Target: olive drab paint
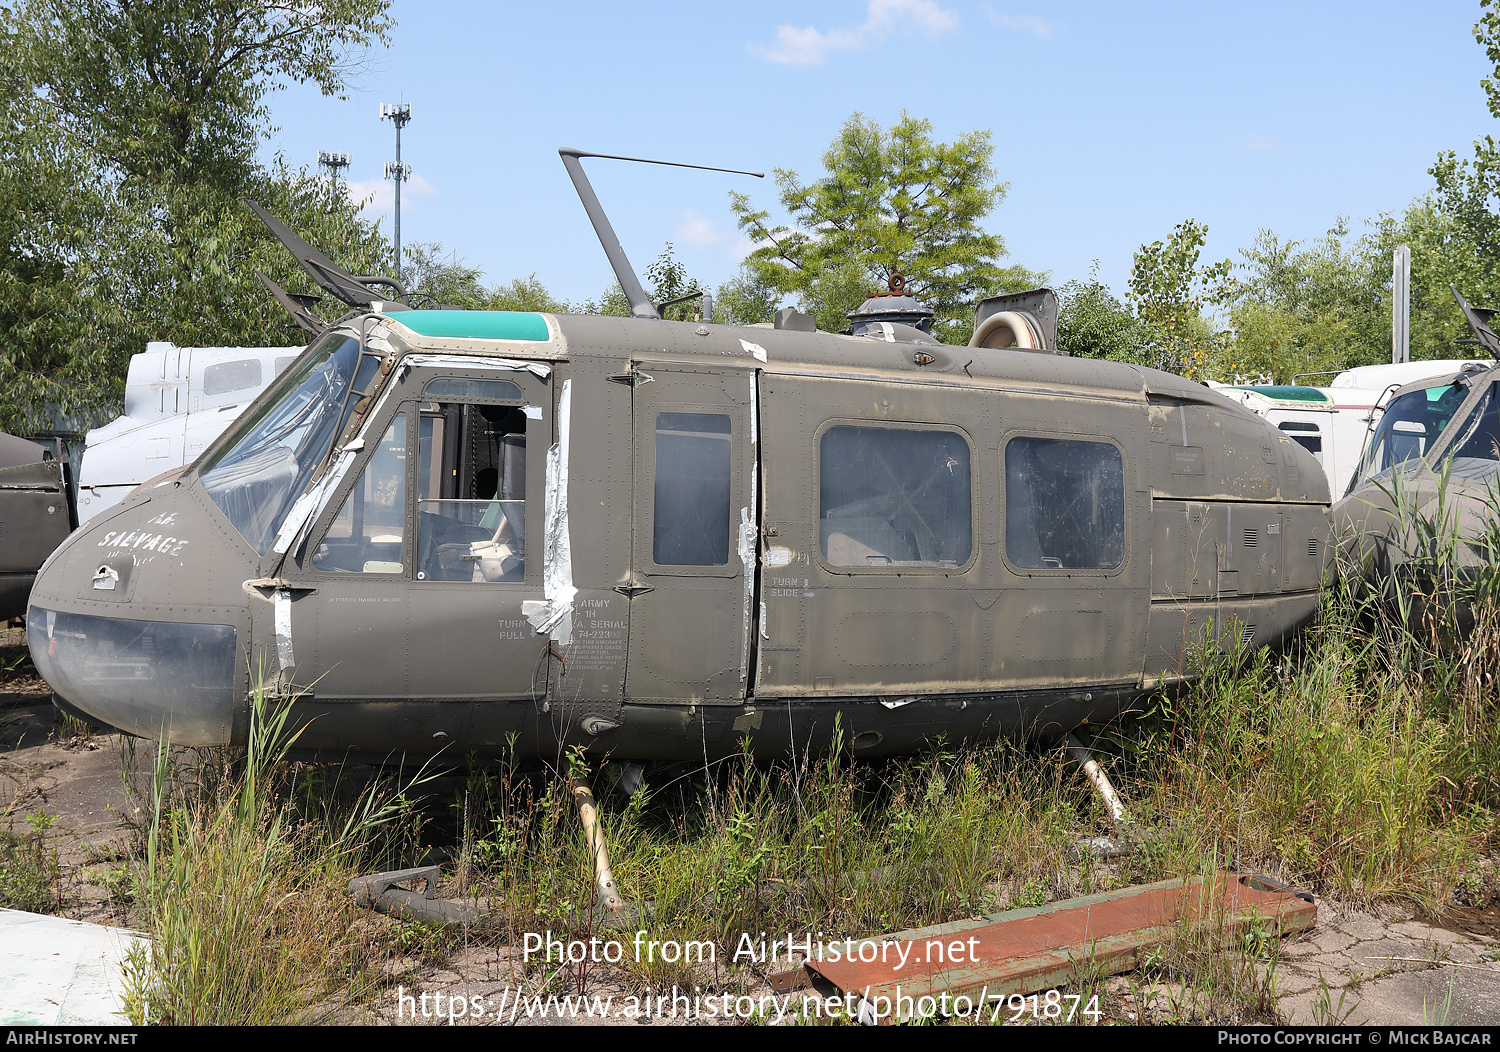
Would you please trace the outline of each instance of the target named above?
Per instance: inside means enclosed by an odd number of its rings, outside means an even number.
[[[908,343],[827,334],[675,322],[533,314],[391,312],[353,317],[332,328],[246,415],[263,419],[334,341],[360,341],[376,363],[327,468],[306,485],[321,494],[281,553],[264,523],[249,540],[203,484],[246,431],[237,425],[186,474],[142,491],[76,532],[32,590],[31,639],[40,666],[65,702],[121,728],[197,744],[244,741],[250,692],[262,678],[293,703],[303,747],[327,754],[503,754],[514,735],[523,753],[550,757],[566,743],[629,759],[702,759],[750,748],[763,757],[831,741],[836,716],[859,755],[915,749],[930,738],[1054,732],[1114,716],[1147,690],[1192,674],[1187,660],[1204,636],[1254,646],[1278,642],[1314,613],[1327,550],[1327,484],[1310,454],[1255,416],[1201,386],[1152,370],[1012,349],[944,349],[948,363],[914,364]],[[119,625],[136,620],[179,627],[134,655]],[[498,472],[515,484],[508,498],[487,478],[480,499],[455,497],[464,472]],[[101,565],[128,568],[128,601],[94,587]],[[276,596],[286,617],[291,669],[279,662]],[[570,542],[561,568],[554,528],[564,501]],[[180,626],[198,625],[219,651],[205,666],[203,643]],[[558,433],[563,388],[571,392],[570,434]],[[547,588],[565,569],[574,593],[565,601]],[[209,665],[233,681],[184,684]],[[462,444],[483,441],[492,447],[479,469]],[[539,631],[530,607],[567,623]],[[162,679],[174,681],[169,710],[156,701]],[[197,691],[215,715],[186,711]],[[566,445],[566,484],[554,484]]]
[[[1055,353],[1056,297],[1047,289],[984,301],[975,347],[947,347],[922,329],[921,309],[896,286],[857,313],[849,334],[823,333],[790,308],[770,327],[665,321],[641,292],[629,318],[408,309],[368,287],[398,282],[349,276],[261,212],[320,285],[355,309],[330,325],[299,306],[298,321],[318,338],[192,466],[146,485],[75,532],[37,576],[29,613],[31,653],[63,705],[127,731],[193,745],[244,744],[257,688],[289,702],[300,748],[328,759],[436,754],[545,760],[574,745],[622,760],[711,760],[748,749],[762,759],[843,742],[862,757],[906,753],[931,740],[1053,734],[1118,715],[1150,690],[1189,678],[1203,646],[1254,647],[1281,642],[1314,614],[1329,550],[1328,482],[1312,454],[1259,417],[1212,390],[1164,372]],[[587,205],[580,154],[561,151]]]

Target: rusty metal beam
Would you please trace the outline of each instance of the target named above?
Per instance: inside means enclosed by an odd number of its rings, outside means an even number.
[[[1231,934],[1255,923],[1282,934],[1309,929],[1316,924],[1316,904],[1265,878],[1224,872],[1205,878],[1171,880],[870,939],[831,944],[799,969],[772,977],[772,987],[782,991],[806,986],[856,995],[866,1001],[908,1006],[924,995],[991,999],[1055,988],[1076,979],[1080,972],[1115,974],[1135,969],[1147,952],[1178,937],[1215,929]],[[902,1022],[900,1008],[880,1018],[882,1022]]]

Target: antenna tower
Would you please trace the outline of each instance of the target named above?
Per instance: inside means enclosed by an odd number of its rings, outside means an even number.
[[[385,178],[394,180],[395,187],[394,236],[394,266],[396,279],[401,279],[401,184],[409,179],[412,173],[410,167],[401,161],[401,130],[411,119],[411,104],[399,103],[394,105],[382,104],[380,110],[380,119],[390,119],[395,126],[396,138],[396,161],[385,165]]]
[[[318,166],[328,169],[335,184],[337,183],[342,172],[350,166],[350,160],[347,152],[322,151],[318,151]]]

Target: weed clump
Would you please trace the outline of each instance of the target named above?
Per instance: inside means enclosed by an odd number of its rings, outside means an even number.
[[[158,746],[143,858],[136,875],[137,893],[154,939],[148,948],[136,947],[126,966],[125,987],[131,1022],[186,1025],[261,1024],[316,1021],[358,992],[364,962],[361,941],[352,928],[357,912],[346,886],[373,852],[375,833],[402,816],[401,799],[375,782],[340,809],[337,792],[317,797],[298,793],[286,755],[296,736],[286,733],[285,716],[258,691],[254,700],[250,746],[245,752],[217,751],[191,771],[180,768],[165,745]]]
[[[55,913],[60,903],[60,870],[57,851],[46,844],[46,836],[56,816],[42,810],[27,816],[28,831],[19,833],[13,827],[0,832],[0,907],[35,913]]]

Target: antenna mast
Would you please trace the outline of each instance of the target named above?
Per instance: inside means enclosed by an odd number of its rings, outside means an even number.
[[[1396,247],[1393,254],[1393,284],[1392,307],[1393,330],[1392,339],[1392,364],[1405,363],[1409,360],[1410,290],[1411,251],[1408,245],[1402,244]]]
[[[350,166],[350,159],[347,152],[324,151],[320,150],[318,154],[318,166],[329,169],[333,184],[337,186],[340,174]]]
[[[631,304],[633,317],[660,320],[660,310],[647,296],[593,190],[581,165],[581,158],[594,157],[748,175],[763,179],[764,173],[614,155],[597,154],[570,148],[560,148],[559,153],[624,293]]]

